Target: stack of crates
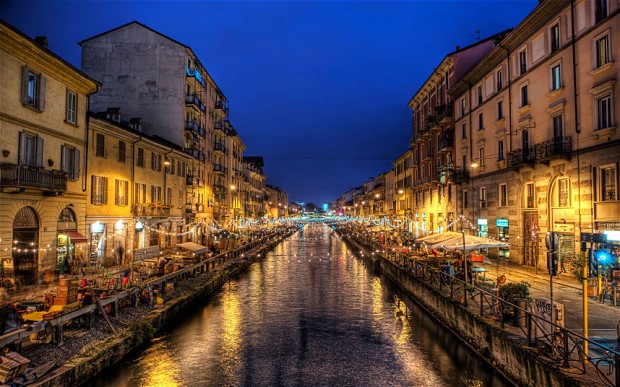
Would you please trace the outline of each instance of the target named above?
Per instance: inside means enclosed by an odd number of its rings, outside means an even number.
[[[20,370],[20,363],[17,362],[9,358],[0,355],[0,383],[5,383],[11,380],[17,376]]]
[[[5,357],[10,359],[16,362],[20,365],[18,372],[18,376],[24,374],[30,363],[30,360],[23,356],[17,352],[11,351],[10,351],[5,354]]]
[[[60,306],[71,304],[77,302],[78,279],[60,278],[56,296],[54,300],[54,305],[62,305]]]

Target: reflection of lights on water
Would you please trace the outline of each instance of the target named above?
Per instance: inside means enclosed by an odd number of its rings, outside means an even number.
[[[152,356],[146,363],[143,368],[145,372],[142,381],[142,385],[167,387],[178,386],[180,378],[179,376],[180,372],[179,366],[171,356],[170,350],[164,345],[155,345],[149,352]]]

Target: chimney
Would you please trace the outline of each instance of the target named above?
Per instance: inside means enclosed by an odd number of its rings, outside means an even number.
[[[35,42],[39,45],[45,48],[48,48],[48,38],[45,36],[36,36],[34,39]]]
[[[120,108],[107,108],[106,113],[106,118],[109,120],[119,123],[121,122],[121,116]]]
[[[130,118],[130,122],[129,124],[131,128],[137,131],[142,132],[143,128],[141,118],[139,117],[132,117],[134,118]]]
[[[459,51],[460,50],[460,46],[458,44],[456,47],[456,51]]]

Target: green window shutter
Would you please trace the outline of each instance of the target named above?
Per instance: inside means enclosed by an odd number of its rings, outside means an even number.
[[[22,104],[27,104],[28,102],[28,67],[24,65],[22,68],[21,90],[21,100]]]
[[[41,111],[45,111],[45,104],[46,84],[46,78],[42,75],[40,76],[39,93],[39,102],[38,109]]]
[[[103,190],[102,189],[103,195],[103,199],[102,204],[106,205],[108,202],[108,178],[106,177],[102,177],[101,180],[102,180]]]
[[[80,170],[80,152],[79,148],[74,150],[74,155],[73,174],[72,178],[74,179],[78,179],[79,178]]]

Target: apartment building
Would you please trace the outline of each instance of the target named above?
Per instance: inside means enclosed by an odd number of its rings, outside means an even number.
[[[182,148],[161,138],[144,134],[136,121],[129,123],[121,121],[120,112],[116,110],[105,114],[91,114],[89,122],[89,144],[87,164],[89,177],[87,188],[89,198],[86,209],[86,222],[88,229],[88,254],[90,261],[108,264],[126,264],[132,260],[134,251],[152,246],[169,247],[185,241],[188,237],[195,236],[198,241],[202,241],[202,227],[197,227],[186,221],[186,206],[188,193],[185,188],[193,160]]]
[[[270,218],[282,218],[288,216],[288,195],[281,188],[268,185],[266,185],[266,194],[268,198],[267,205],[267,213]]]
[[[620,73],[617,42],[620,38],[620,4],[616,1],[543,1],[475,67],[456,84],[450,93],[455,103],[455,162],[464,177],[459,184],[458,207],[471,220],[479,235],[510,241],[510,250],[499,252],[519,264],[544,267],[546,263],[546,250],[541,241],[549,230],[560,236],[560,256],[568,261],[578,253],[581,237],[590,233],[607,233],[611,242],[620,230],[620,203],[618,199],[618,159],[620,143],[617,131],[617,121],[620,116],[620,95],[617,84]]]
[[[228,174],[227,178],[231,189],[227,208],[230,209],[226,217],[228,221],[246,217],[245,211],[247,208],[246,198],[245,175],[243,160],[243,153],[246,149],[245,145],[235,129],[230,125],[227,138],[227,143],[230,150],[227,156]]]
[[[463,48],[459,48],[445,56],[439,64],[407,104],[412,112],[412,162],[407,165],[395,164],[396,170],[412,177],[413,186],[404,186],[403,179],[398,179],[398,190],[407,191],[407,196],[412,198],[412,205],[408,204],[406,208],[413,209],[409,214],[413,217],[415,229],[420,236],[430,232],[439,232],[452,222],[458,214],[456,206],[454,180],[459,180],[460,176],[454,173],[454,133],[455,129],[453,118],[454,105],[449,93],[450,88],[479,61],[506,35],[506,31]]]
[[[396,213],[399,217],[403,218],[411,214],[412,210],[413,195],[412,186],[414,169],[412,168],[413,164],[413,151],[410,147],[404,153],[397,157],[393,163],[394,177],[394,196],[396,199]]]
[[[264,161],[263,157],[257,156],[243,156],[244,177],[244,196],[245,204],[244,213],[247,218],[260,219],[265,215],[265,193],[266,177],[263,171],[264,165]]]
[[[5,22],[0,21],[0,148],[0,260],[5,278],[14,280],[23,286],[51,281],[65,269],[64,262],[70,262],[85,250],[87,187],[88,176],[85,172],[87,133],[87,112],[89,96],[98,90],[98,83],[50,51],[45,37],[30,38]]]
[[[212,164],[222,146],[214,130],[228,114],[228,107],[224,95],[190,47],[158,32],[135,21],[84,40],[80,44],[82,48],[82,70],[103,83],[100,94],[91,100],[91,111],[103,112],[110,108],[121,108],[125,116],[141,118],[144,133],[162,138],[179,146],[194,159],[190,173],[192,184],[186,185],[190,202],[186,203],[189,208],[196,209],[201,197],[205,203],[202,212],[188,212],[185,220],[206,223],[212,218],[216,201],[214,187],[216,167]]]

